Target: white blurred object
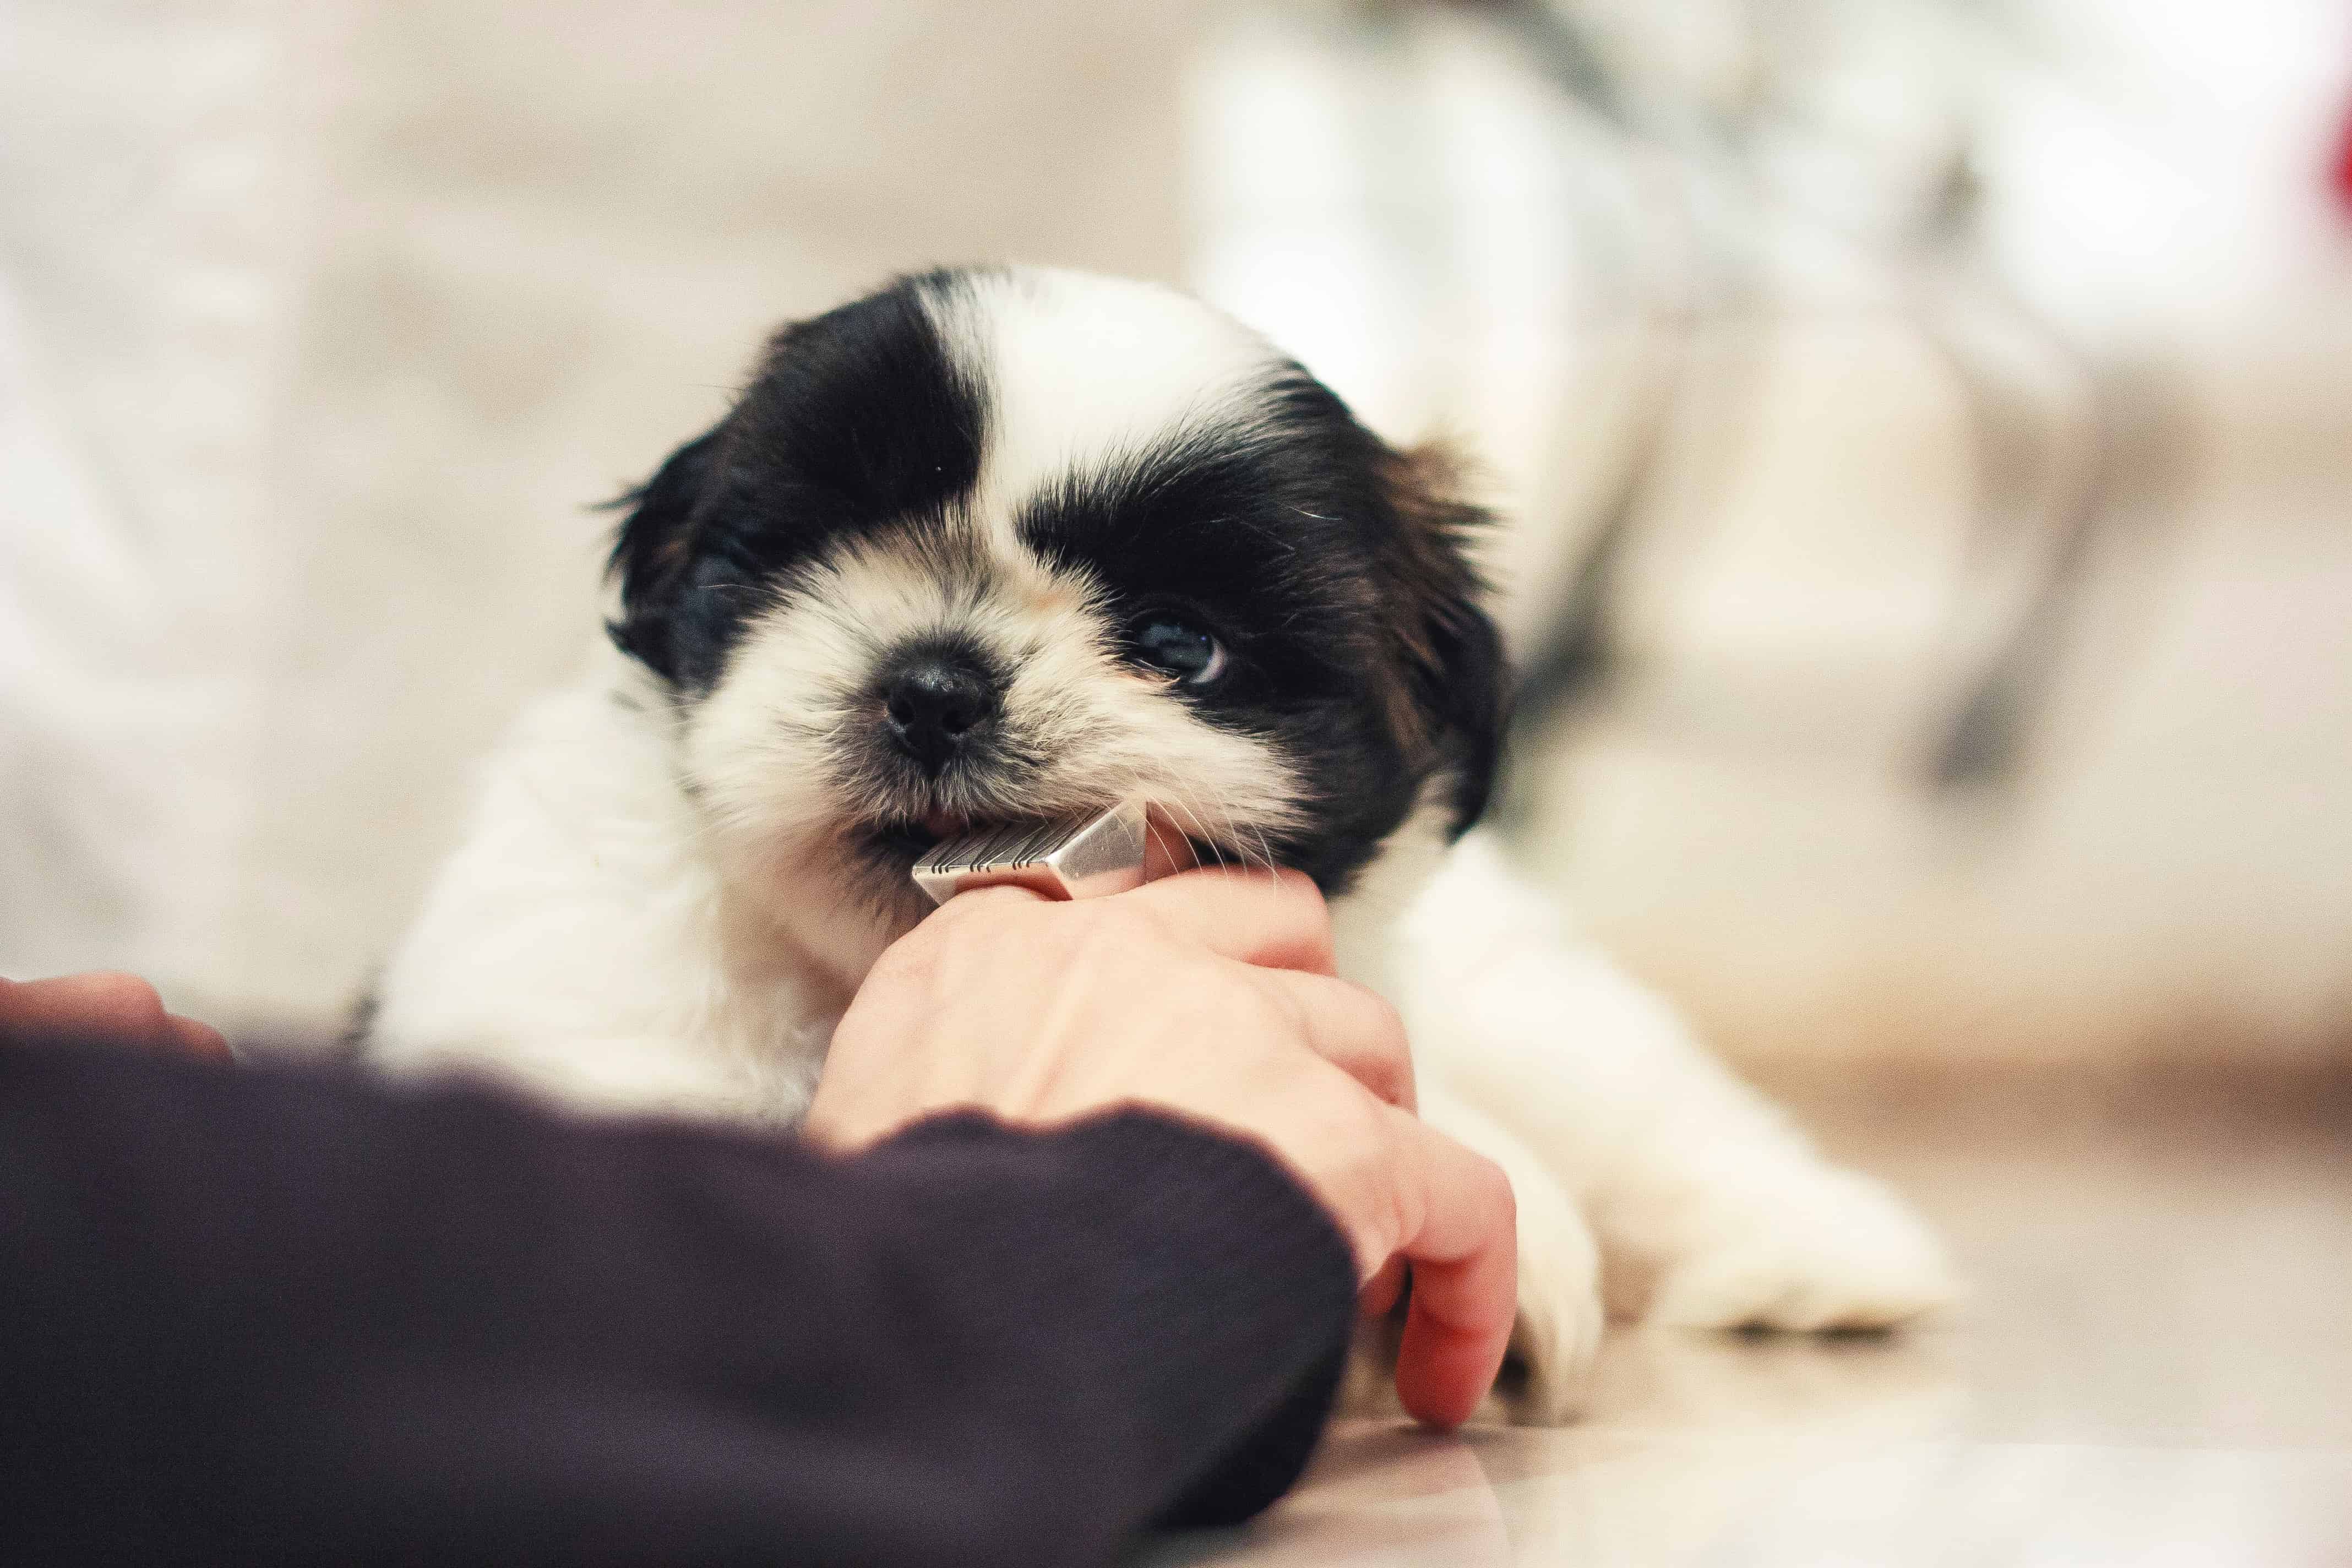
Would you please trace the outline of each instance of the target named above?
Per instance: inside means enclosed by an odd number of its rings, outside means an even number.
[[[144,970],[180,990],[190,976],[219,972],[238,893],[237,856],[253,809],[256,726],[283,540],[269,540],[260,482],[297,297],[289,264],[300,242],[307,172],[289,89],[292,7],[169,14],[17,0],[0,10],[0,213],[10,269],[0,279],[0,970],[19,974],[100,963]]]

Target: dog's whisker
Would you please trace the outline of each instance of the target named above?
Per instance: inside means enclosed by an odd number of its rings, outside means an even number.
[[[1224,837],[1245,868],[1253,864],[1247,842],[1241,829],[1241,825],[1225,795],[1213,782],[1204,781],[1204,785],[1210,792],[1224,828]]]

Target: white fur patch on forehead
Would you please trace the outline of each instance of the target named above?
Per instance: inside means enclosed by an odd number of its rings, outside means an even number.
[[[1281,363],[1277,350],[1236,321],[1174,290],[1146,283],[1058,269],[1018,268],[961,275],[957,289],[926,300],[943,336],[982,388],[988,409],[987,437],[974,503],[978,519],[992,531],[1004,528],[1021,505],[1055,479],[1142,448],[1161,436],[1212,421],[1246,421],[1254,416],[1271,371]]]

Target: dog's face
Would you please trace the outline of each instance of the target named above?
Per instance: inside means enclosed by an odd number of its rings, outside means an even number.
[[[945,833],[1146,799],[1212,858],[1295,866],[1339,894],[1433,788],[1458,828],[1482,808],[1496,759],[1502,688],[1499,649],[1463,545],[1479,513],[1448,497],[1443,464],[1387,448],[1319,384],[1230,320],[1168,290],[1067,273],[988,270],[917,278],[777,334],[743,397],[717,426],[674,455],[637,494],[614,553],[622,605],[614,638],[663,680],[681,711],[684,774],[725,864],[817,922],[855,920],[887,938],[928,908],[908,878],[913,859]]]

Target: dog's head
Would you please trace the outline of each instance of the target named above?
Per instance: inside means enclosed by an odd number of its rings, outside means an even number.
[[[1464,546],[1483,514],[1455,497],[1443,459],[1386,447],[1318,381],[1226,317],[1160,288],[1059,272],[972,270],[919,277],[777,333],[738,405],[635,494],[613,558],[621,590],[614,640],[660,679],[680,710],[685,778],[728,862],[834,921],[861,903],[874,925],[903,928],[926,907],[907,876],[919,852],[947,832],[1145,798],[1211,858],[1297,867],[1332,894],[1344,891],[1419,803],[1432,800],[1457,831],[1482,810],[1496,763],[1504,684],[1498,643]]]

